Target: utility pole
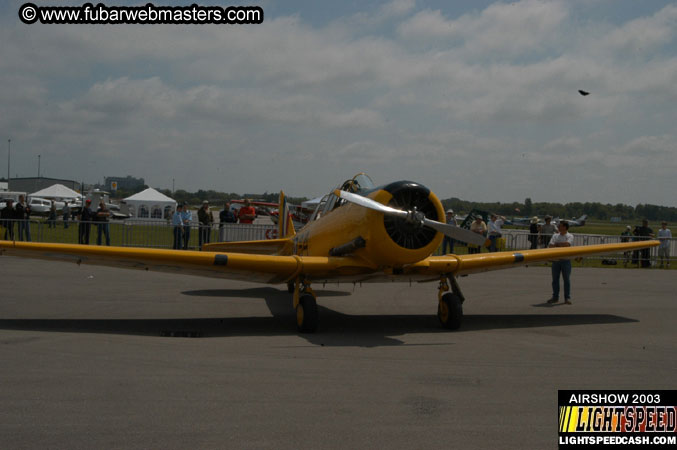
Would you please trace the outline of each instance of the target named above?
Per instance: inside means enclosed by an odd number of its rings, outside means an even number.
[[[38,155],[38,178],[40,178],[40,167],[41,155]]]
[[[10,175],[10,164],[11,146],[11,139],[8,139],[8,166],[7,179],[8,185],[9,187]]]

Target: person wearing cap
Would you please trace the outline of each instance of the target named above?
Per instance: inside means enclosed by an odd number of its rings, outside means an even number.
[[[529,234],[528,239],[531,244],[529,249],[537,249],[538,247],[539,232],[538,217],[534,215],[530,221]]]
[[[630,225],[627,225],[625,229],[621,234],[621,240],[620,238],[621,243],[625,243],[630,242],[632,235],[631,229],[632,229]],[[628,251],[624,252],[624,266],[627,267],[627,265],[630,261],[632,252],[631,251]]]
[[[445,235],[442,245],[442,255],[447,254],[447,245],[449,248],[449,253],[454,253],[454,245],[455,241],[450,237]],[[454,212],[451,208],[446,211],[446,223],[457,227],[457,223],[454,216]]]
[[[199,248],[202,249],[202,245],[210,242],[211,227],[213,222],[213,217],[211,211],[209,211],[209,203],[206,199],[202,203],[202,207],[198,210],[199,232]]]
[[[173,249],[180,250],[182,247],[183,224],[182,219],[182,212],[183,204],[179,203],[176,210],[172,215],[173,235]]]
[[[548,247],[550,241],[553,235],[556,233],[557,229],[554,224],[551,223],[553,217],[547,214],[544,219],[546,223],[540,227],[540,241],[544,248]]]
[[[87,199],[85,203],[80,212],[79,218],[80,222],[79,224],[78,243],[85,245],[89,245],[91,228],[92,222],[95,217],[95,213],[91,209],[91,199]]]
[[[0,213],[0,219],[2,224],[5,228],[4,240],[14,240],[14,217],[15,212],[13,206],[13,199],[8,199],[5,206]]]
[[[663,268],[664,264],[664,258],[667,262],[667,267],[669,270],[670,264],[670,246],[672,237],[671,230],[667,228],[667,222],[663,221],[657,235],[658,239],[660,243],[658,250],[658,256],[660,259],[660,268]]]
[[[558,303],[560,287],[559,277],[561,273],[564,284],[564,303],[571,306],[570,282],[571,268],[571,261],[568,259],[561,259],[552,262],[551,272],[552,274],[552,297],[546,302],[551,304]],[[558,233],[552,235],[548,245],[549,248],[572,247],[574,239],[573,235],[568,232],[569,224],[564,220],[560,220],[558,227]]]
[[[483,220],[481,216],[477,215],[475,219],[470,226],[470,231],[474,232],[483,236],[486,236],[487,228],[486,224]],[[472,244],[468,244],[468,253],[472,254],[481,253],[481,247]]]
[[[245,224],[252,224],[256,217],[256,212],[255,208],[251,204],[251,200],[245,198],[244,205],[238,212],[238,218],[240,223]]]

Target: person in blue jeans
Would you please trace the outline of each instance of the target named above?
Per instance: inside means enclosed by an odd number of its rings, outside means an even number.
[[[566,259],[553,261],[552,266],[552,296],[547,302],[553,304],[559,302],[560,283],[559,279],[561,274],[564,286],[564,304],[571,305],[570,284],[570,277],[572,268],[570,260]],[[561,220],[558,226],[559,233],[554,234],[551,239],[548,246],[549,248],[560,247],[569,247],[573,245],[573,235],[568,232],[569,225],[567,221]]]
[[[177,208],[172,217],[173,233],[174,240],[173,243],[173,249],[179,250],[183,248],[182,245],[183,230],[182,211],[183,207],[182,204],[178,204]]]
[[[181,216],[182,219],[184,232],[183,237],[183,249],[187,250],[189,245],[191,225],[192,221],[192,214],[189,209],[188,205],[183,205]]]
[[[497,216],[496,214],[491,214],[491,218],[488,224],[488,237],[490,241],[489,252],[497,252],[497,247],[496,243],[498,239],[502,237],[502,230],[501,228],[505,221],[505,217],[501,216]]]

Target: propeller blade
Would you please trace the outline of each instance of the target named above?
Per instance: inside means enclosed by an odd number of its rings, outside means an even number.
[[[451,225],[425,218],[423,218],[422,225],[432,228],[441,233],[453,239],[463,242],[483,246],[486,240],[482,235]],[[341,198],[366,208],[378,211],[388,215],[399,217],[405,219],[409,217],[410,213],[406,211],[398,210],[382,204],[366,197],[337,189],[333,193]]]
[[[480,234],[452,225],[439,222],[426,218],[424,221],[424,225],[434,229],[439,232],[453,239],[463,242],[476,245],[482,246],[486,243],[486,238]]]
[[[409,214],[405,211],[399,210],[380,203],[366,197],[355,194],[349,192],[336,189],[333,194],[345,200],[363,207],[381,212],[388,215],[406,218]]]

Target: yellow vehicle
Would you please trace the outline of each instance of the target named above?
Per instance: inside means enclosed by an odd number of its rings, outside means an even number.
[[[462,305],[465,299],[456,278],[460,275],[512,267],[538,261],[571,258],[588,255],[621,252],[659,245],[656,241],[460,255],[431,256],[445,235],[475,245],[485,245],[483,237],[467,230],[444,223],[445,215],[440,200],[426,186],[408,181],[398,181],[377,188],[368,176],[361,173],[344,183],[324,197],[306,225],[296,234],[284,198],[281,192],[278,238],[273,240],[206,244],[202,251],[193,251],[0,241],[0,253],[31,258],[72,261],[81,264],[94,264],[125,268],[179,273],[278,284],[286,283],[293,294],[298,329],[303,332],[314,332],[319,324],[316,296],[311,287],[311,283],[336,281],[363,282],[401,281],[406,282],[438,282],[437,315],[443,327],[453,329],[460,327],[463,318]]]

